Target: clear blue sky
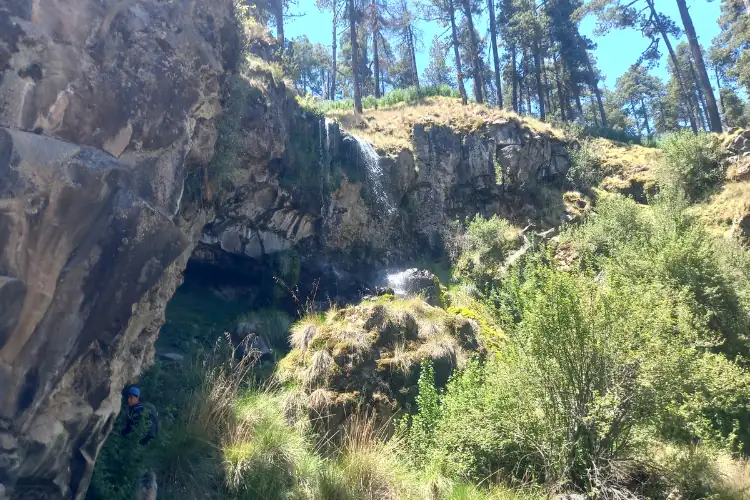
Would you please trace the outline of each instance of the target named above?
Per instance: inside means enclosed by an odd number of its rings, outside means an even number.
[[[632,30],[624,30],[614,31],[603,37],[594,37],[592,32],[595,26],[595,20],[590,17],[583,20],[581,32],[595,41],[598,45],[595,51],[598,66],[605,78],[605,86],[613,87],[618,76],[622,75],[635,61],[648,44],[639,32]],[[331,16],[328,11],[322,12],[316,8],[314,0],[298,0],[298,5],[292,7],[290,13],[300,17],[289,18],[285,26],[286,36],[290,38],[306,34],[311,41],[330,46],[332,34],[331,25]],[[700,41],[706,48],[720,31],[716,21],[720,12],[720,0],[686,0]],[[423,47],[417,54],[417,64],[420,76],[429,62],[428,52],[430,44],[434,35],[443,33],[444,29],[436,23],[421,22],[420,27],[423,32]],[[656,0],[657,8],[681,26],[677,3],[673,0]],[[666,55],[662,44],[659,45],[663,52],[661,65],[652,71],[665,79],[667,75]],[[475,23],[478,30],[483,34],[488,31],[487,15]]]

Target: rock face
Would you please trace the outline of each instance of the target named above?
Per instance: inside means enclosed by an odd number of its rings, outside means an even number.
[[[162,2],[155,0],[118,1],[114,0],[8,0],[0,3],[0,302],[0,498],[83,498],[97,453],[119,410],[122,385],[135,378],[153,357],[153,343],[163,320],[164,306],[174,292],[193,245],[193,227],[202,228],[201,215],[192,221],[175,218],[183,192],[183,181],[192,159],[213,155],[214,119],[220,111],[220,77],[239,49],[229,1]]]
[[[329,270],[335,279],[356,282],[351,276],[437,249],[446,222],[478,212],[501,213],[539,183],[568,169],[562,143],[512,122],[486,126],[471,133],[415,125],[413,149],[387,156],[332,123],[302,112],[291,94],[268,73],[256,68],[239,75],[240,48],[264,51],[263,41],[242,45],[229,0],[160,1],[154,0],[6,0],[0,4],[0,388],[0,498],[84,498],[98,450],[111,429],[120,406],[120,391],[153,360],[153,343],[164,320],[164,307],[180,283],[188,259],[252,268],[273,260],[291,276],[299,276],[300,259],[308,268]],[[209,189],[208,173],[227,163],[232,168]]]
[[[207,227],[200,241],[210,260],[216,257],[210,249],[256,258],[297,248],[308,258],[337,262],[342,271],[375,270],[408,262],[410,257],[442,251],[441,241],[448,222],[476,214],[508,213],[509,207],[520,208],[540,184],[565,174],[570,164],[563,143],[547,136],[537,134],[515,121],[490,125],[471,133],[458,132],[446,127],[413,126],[413,150],[404,150],[395,155],[380,154],[371,146],[354,135],[340,131],[336,123],[311,117],[288,125],[294,157],[286,150],[277,167],[271,167],[261,182],[242,186],[233,198],[219,210],[216,221]],[[296,143],[300,137],[308,138],[302,145]]]
[[[419,296],[423,297],[426,302],[434,306],[442,305],[442,293],[439,280],[434,274],[429,271],[413,268],[398,273],[387,275],[387,282],[388,286],[396,296],[409,297]]]

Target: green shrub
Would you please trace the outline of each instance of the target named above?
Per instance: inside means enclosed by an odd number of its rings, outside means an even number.
[[[422,467],[427,463],[435,444],[435,435],[436,427],[439,417],[439,403],[438,394],[435,384],[434,371],[431,360],[427,358],[422,362],[418,384],[418,393],[415,403],[418,412],[411,416],[406,416],[399,421],[397,426],[401,434],[405,436],[403,451],[405,459],[416,467]]]
[[[602,174],[599,157],[594,142],[589,139],[585,139],[580,144],[580,148],[569,150],[569,156],[571,161],[571,165],[566,175],[566,179],[575,187],[583,189],[588,189],[597,185],[602,181]]]
[[[622,473],[617,464],[631,456],[642,446],[644,435],[690,443],[697,439],[723,446],[731,446],[739,422],[747,413],[750,394],[750,379],[740,366],[719,355],[703,351],[701,320],[693,314],[681,295],[661,285],[636,284],[615,276],[603,279],[583,274],[577,275],[537,266],[523,281],[513,281],[506,286],[519,287],[510,294],[518,298],[518,322],[506,332],[508,338],[498,357],[483,364],[475,362],[450,382],[436,409],[433,403],[426,405],[424,421],[437,421],[427,433],[418,416],[407,441],[416,450],[430,445],[429,460],[458,480],[511,479],[536,481],[581,487],[593,484],[611,485]],[[434,398],[432,389],[426,387],[428,402]]]
[[[571,246],[586,265],[620,275],[639,283],[659,283],[677,293],[683,293],[684,299],[696,316],[706,320],[706,327],[723,341],[722,351],[731,355],[748,354],[745,333],[750,325],[750,308],[748,304],[748,278],[747,254],[735,248],[736,244],[729,242],[718,242],[686,211],[687,203],[678,190],[666,190],[656,197],[650,207],[642,207],[622,197],[612,196],[601,200],[596,215],[577,228],[563,232],[562,241]],[[712,335],[707,334],[705,338],[707,343]]]
[[[487,288],[497,277],[501,266],[512,251],[520,247],[522,242],[522,238],[519,231],[504,219],[494,215],[487,220],[478,214],[471,220],[467,220],[466,232],[455,236],[457,240],[454,244],[458,249],[458,255],[455,269],[456,277],[462,279],[468,279],[474,282],[481,288]]]
[[[725,175],[725,170],[720,164],[722,150],[721,143],[717,135],[703,132],[695,135],[686,130],[667,135],[659,142],[664,154],[664,163],[659,174],[661,187],[680,186],[692,201],[698,200],[722,181]]]

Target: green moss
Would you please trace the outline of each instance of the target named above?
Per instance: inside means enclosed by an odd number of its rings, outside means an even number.
[[[332,338],[332,335],[330,331],[323,331],[319,330],[316,334],[310,341],[308,345],[308,351],[313,352],[329,348],[330,344],[336,340]]]

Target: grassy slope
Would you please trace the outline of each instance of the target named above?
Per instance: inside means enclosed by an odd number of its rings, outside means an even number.
[[[397,152],[403,149],[410,149],[412,129],[415,124],[426,124],[448,126],[455,130],[468,132],[476,130],[485,125],[496,123],[519,122],[525,124],[534,132],[548,134],[562,139],[565,135],[561,131],[554,129],[548,124],[529,117],[521,117],[515,113],[474,103],[462,107],[459,99],[447,97],[429,97],[409,105],[402,103],[386,108],[365,110],[361,116],[355,116],[352,111],[333,110],[326,114],[340,123],[344,129],[352,132],[373,143],[375,147],[388,152]]]

